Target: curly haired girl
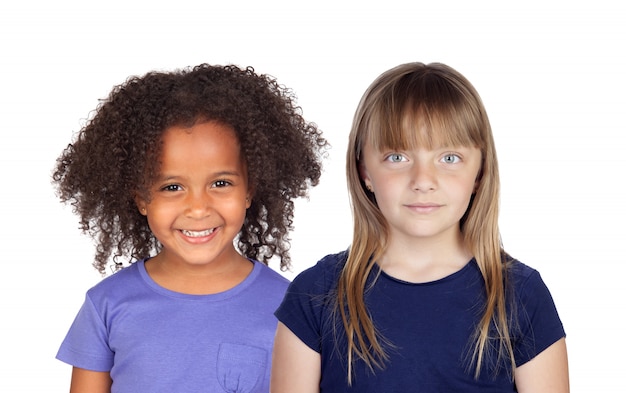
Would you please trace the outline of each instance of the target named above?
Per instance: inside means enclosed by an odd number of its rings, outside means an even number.
[[[321,161],[327,143],[314,123],[304,121],[292,91],[278,84],[274,78],[256,74],[252,68],[204,65],[168,72],[152,72],[140,77],[132,77],[114,89],[58,159],[53,176],[61,201],[71,204],[80,218],[82,230],[97,241],[94,267],[104,275],[109,262],[115,272],[88,291],[86,299],[60,348],[57,358],[73,366],[71,391],[109,392],[212,391],[267,392],[276,319],[272,314],[284,294],[289,281],[265,265],[273,258],[279,258],[281,270],[290,267],[288,232],[292,229],[294,198],[306,196],[309,187],[317,185],[321,174]]]

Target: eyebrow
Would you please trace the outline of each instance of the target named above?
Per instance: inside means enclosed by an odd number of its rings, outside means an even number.
[[[235,171],[221,171],[214,174],[216,176],[240,176],[242,175],[241,172]]]
[[[242,173],[235,171],[221,171],[212,174],[213,177],[222,177],[227,176],[242,177]],[[156,178],[160,181],[167,181],[182,178],[185,176],[176,175],[161,175]]]

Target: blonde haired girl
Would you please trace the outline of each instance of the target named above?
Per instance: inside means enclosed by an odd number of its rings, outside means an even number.
[[[569,392],[565,333],[551,295],[537,271],[512,258],[502,249],[498,226],[499,176],[495,148],[489,121],[478,93],[466,78],[445,64],[402,64],[380,75],[366,91],[356,111],[347,151],[347,175],[354,220],[353,242],[348,251],[327,256],[294,279],[276,315],[280,321],[275,342],[271,392],[489,392]]]

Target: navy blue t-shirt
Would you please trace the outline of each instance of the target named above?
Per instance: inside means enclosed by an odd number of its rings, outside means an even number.
[[[482,314],[485,301],[484,281],[475,260],[471,260],[464,268],[442,279],[426,283],[408,283],[394,278],[374,268],[370,281],[378,275],[372,287],[366,292],[365,301],[376,327],[389,344],[385,349],[390,358],[383,370],[377,369],[372,373],[362,360],[356,360],[351,387],[347,383],[346,348],[345,331],[341,322],[333,318],[333,298],[339,275],[347,256],[346,252],[326,256],[314,266],[301,273],[293,280],[281,305],[275,313],[278,319],[306,344],[321,355],[320,392],[447,392],[516,392],[511,377],[510,363],[506,361],[496,364],[496,356],[484,366],[478,379],[474,379],[474,370],[470,367],[474,330]],[[563,337],[565,333],[550,293],[537,271],[517,261],[512,261],[509,270],[509,286],[515,306],[508,309],[518,316],[511,332],[516,364],[520,366]]]

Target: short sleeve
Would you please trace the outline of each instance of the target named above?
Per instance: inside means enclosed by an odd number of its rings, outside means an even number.
[[[58,351],[56,358],[73,366],[94,371],[110,371],[113,365],[113,358],[114,354],[108,345],[107,330],[103,321],[97,311],[88,294]]]
[[[316,352],[321,353],[322,334],[325,330],[323,324],[329,319],[328,315],[332,305],[330,294],[334,291],[338,275],[338,264],[337,255],[332,255],[321,260],[314,266],[300,273],[290,284],[283,300],[275,314],[279,321],[287,327],[308,346]]]
[[[523,285],[519,287],[517,312],[519,328],[519,336],[514,338],[516,364],[519,366],[529,361],[560,339],[565,337],[565,332],[555,304],[550,292],[537,270],[532,270]]]

